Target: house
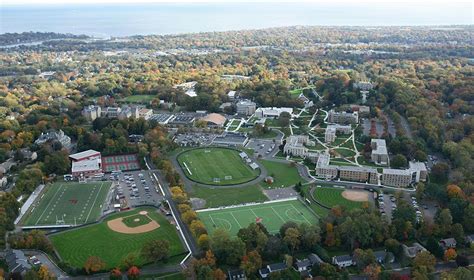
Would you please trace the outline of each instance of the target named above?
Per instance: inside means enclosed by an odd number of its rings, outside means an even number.
[[[307,271],[307,270],[311,269],[311,261],[308,259],[305,259],[301,260],[297,260],[294,264],[294,268],[299,272]]]
[[[309,261],[310,259],[311,266],[318,265],[323,264],[321,263],[325,263],[324,262],[317,254],[313,253],[309,255],[308,256]]]
[[[48,142],[59,142],[62,146],[63,147],[69,150],[71,147],[71,138],[68,136],[61,130],[57,131],[51,130],[49,132],[43,133],[36,139],[34,143],[37,145],[41,145]]]
[[[32,268],[30,264],[29,265],[28,260],[27,258],[21,250],[15,250],[9,249],[11,250],[7,250],[5,256],[5,260],[7,264],[9,273],[18,273],[23,276],[26,272]]]
[[[457,243],[455,239],[453,238],[447,238],[439,241],[439,245],[445,250],[449,249],[450,248],[456,248]]]
[[[245,275],[244,271],[241,269],[233,269],[228,271],[228,279],[231,280],[245,280],[248,278]]]
[[[383,250],[379,250],[381,251],[375,251],[374,253],[376,261],[381,264],[386,263],[393,263],[395,259],[393,254],[391,252],[387,252]]]
[[[474,234],[470,234],[472,235],[467,235],[465,238],[467,244],[470,245],[474,244]]]
[[[416,242],[415,242],[410,246],[408,246],[404,244],[402,244],[403,251],[406,256],[410,258],[414,258],[419,253],[426,250],[422,245]]]
[[[235,100],[236,96],[236,91],[229,91],[227,95],[230,101],[231,100]]]
[[[273,263],[275,264],[270,264],[263,268],[259,270],[259,275],[260,273],[261,278],[266,278],[271,274],[269,273],[281,271],[288,269],[285,263]]]
[[[354,265],[354,263],[353,258],[349,255],[341,255],[337,256],[334,256],[332,259],[332,263],[340,268],[348,267]]]

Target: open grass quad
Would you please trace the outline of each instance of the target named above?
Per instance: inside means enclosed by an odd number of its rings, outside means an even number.
[[[162,239],[170,241],[170,257],[185,253],[185,250],[181,242],[175,227],[164,216],[157,212],[155,208],[151,207],[142,207],[134,210],[117,213],[107,217],[103,222],[80,228],[68,230],[55,234],[49,236],[49,237],[62,260],[68,262],[74,267],[81,268],[89,256],[99,256],[106,264],[106,269],[110,269],[116,267],[120,267],[124,258],[131,254],[136,255],[136,265],[145,265],[147,262],[140,254],[141,249],[146,242],[150,240]],[[154,220],[159,224],[159,228],[144,233],[126,234],[113,231],[108,226],[107,222],[122,217],[135,217],[141,211],[148,211],[147,216]]]
[[[262,160],[260,161],[266,169],[269,176],[273,177],[274,181],[272,184],[265,183],[265,182],[261,183],[263,187],[268,188],[286,187],[295,185],[299,182],[304,183],[305,180],[299,175],[297,168],[289,163],[272,161],[266,160]]]
[[[313,191],[313,196],[318,202],[327,207],[331,208],[337,205],[344,206],[350,209],[356,208],[360,208],[363,206],[363,202],[349,200],[343,197],[342,193],[346,190],[342,188],[328,187],[316,187]]]
[[[249,224],[257,222],[257,219],[261,219],[260,221],[270,233],[276,233],[285,222],[292,221],[299,223],[317,224],[319,218],[312,212],[299,200],[289,200],[283,201],[265,203],[245,206],[235,207],[223,209],[205,210],[198,211],[198,215],[205,225],[207,230],[211,233],[219,228],[223,228],[228,231],[231,235],[236,235],[240,229],[248,226]]]
[[[198,148],[185,151],[178,155],[177,159],[185,175],[191,180],[195,182],[210,185],[229,185],[238,184],[250,181],[258,177],[260,173],[260,169],[252,170],[239,155],[240,151],[228,148],[214,147],[209,147],[205,148]]]
[[[53,184],[46,186],[43,192],[33,204],[23,219],[22,225],[27,226],[50,225],[55,225],[60,223],[73,225],[77,225],[96,221],[101,216],[101,210],[108,192],[111,186],[111,182],[94,182],[90,183],[64,182],[58,182]]]

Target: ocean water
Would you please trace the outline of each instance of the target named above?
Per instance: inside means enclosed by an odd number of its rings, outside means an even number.
[[[0,6],[0,33],[13,32],[38,31],[92,35],[98,37],[139,35],[188,33],[199,32],[236,30],[298,25],[434,25],[459,24],[472,24],[472,3],[441,5],[417,4],[384,5],[354,4],[280,3],[276,4],[268,3],[184,3],[178,4],[158,3],[156,4],[108,4],[86,5]]]

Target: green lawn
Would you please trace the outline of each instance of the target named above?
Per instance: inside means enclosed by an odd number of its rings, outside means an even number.
[[[106,270],[116,267],[121,266],[123,259],[130,254],[135,254],[137,257],[136,263],[141,266],[148,262],[140,256],[140,252],[144,244],[149,240],[164,239],[170,241],[170,256],[173,256],[185,253],[185,250],[181,242],[175,227],[163,216],[157,212],[156,208],[148,207],[143,207],[131,211],[121,212],[110,216],[100,223],[75,229],[68,230],[55,234],[49,236],[55,248],[63,260],[78,268],[82,267],[89,256],[99,256],[106,264]],[[126,234],[113,231],[107,226],[107,221],[121,217],[128,216],[135,214],[143,210],[148,211],[148,216],[159,223],[160,227],[149,232],[137,234]]]
[[[193,186],[192,198],[193,197],[201,198],[206,200],[206,207],[213,208],[222,206],[235,205],[244,203],[255,202],[263,202],[269,199],[264,195],[260,186],[233,187],[231,188],[212,188],[200,186]]]
[[[357,154],[352,150],[351,150],[340,148],[336,148],[338,149],[333,149],[343,157],[348,158],[353,157]]]
[[[272,188],[279,187],[286,187],[294,185],[299,182],[305,183],[305,179],[301,178],[296,167],[294,167],[289,163],[276,162],[267,160],[260,160],[260,163],[265,167],[267,171],[269,176],[273,176],[274,180],[273,184],[268,184],[264,182],[262,184],[263,186]]]
[[[153,100],[156,96],[152,95],[131,95],[120,100],[122,101],[130,103],[148,103]]]
[[[64,224],[82,224],[96,221],[101,214],[102,207],[112,182],[77,183],[65,182],[58,182],[46,186],[42,193],[30,208],[28,212],[23,219],[22,224],[26,226],[39,225],[56,225],[58,220],[64,220]]]
[[[294,89],[289,91],[290,94],[293,95],[298,95],[302,93],[304,91],[302,90],[314,88],[314,86],[306,86],[308,87]]]
[[[207,229],[211,233],[218,228],[224,228],[232,235],[236,235],[240,228],[247,227],[250,223],[255,223],[257,219],[261,219],[261,222],[270,233],[276,233],[285,222],[290,221],[294,221],[300,223],[316,224],[319,218],[308,209],[303,203],[298,200],[290,200],[253,205],[206,211],[208,210],[198,211],[198,215],[205,225]]]
[[[328,214],[329,210],[325,208],[324,208],[312,200],[310,193],[310,185],[306,185],[302,187],[303,197],[309,200],[310,202],[309,206],[315,213],[321,217],[325,217]]]
[[[211,185],[227,185],[243,183],[250,181],[258,177],[260,170],[252,170],[239,155],[240,151],[232,149],[212,147],[213,148],[201,148],[189,150],[178,155],[177,159],[181,167],[188,178],[196,182]]]
[[[181,272],[174,272],[170,273],[159,274],[147,275],[140,275],[139,279],[144,280],[186,280],[186,279],[185,275]]]
[[[342,159],[331,159],[330,162],[331,165],[348,166],[356,166],[355,164],[348,162]]]
[[[323,205],[327,207],[331,208],[337,205],[344,206],[350,209],[357,208],[361,208],[363,203],[349,200],[345,199],[342,195],[342,193],[345,189],[340,188],[328,187],[315,187],[313,193],[314,198]]]

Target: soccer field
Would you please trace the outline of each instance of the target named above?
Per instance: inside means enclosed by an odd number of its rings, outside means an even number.
[[[258,177],[260,170],[252,170],[239,155],[239,151],[233,149],[212,147],[213,148],[200,148],[187,151],[180,154],[177,159],[181,167],[188,178],[196,182],[211,185],[227,185],[243,183]]]
[[[111,186],[111,182],[77,183],[59,182],[46,186],[45,190],[34,203],[23,220],[23,226],[34,226],[47,225],[66,224],[77,225],[95,221],[99,218],[104,201]]]
[[[263,224],[270,233],[276,233],[285,222],[292,221],[299,223],[317,224],[318,217],[306,207],[303,203],[298,200],[289,200],[287,201],[280,201],[225,209],[205,210],[198,211],[198,216],[204,223],[207,229],[211,233],[218,228],[224,228],[232,235],[236,235],[240,228],[246,227],[250,224],[259,221]]]
[[[81,269],[89,256],[97,256],[103,260],[106,264],[106,269],[111,269],[122,265],[124,259],[132,254],[136,256],[135,265],[143,265],[148,262],[141,256],[140,252],[144,244],[149,241],[161,239],[169,241],[170,245],[170,257],[180,255],[186,252],[182,244],[175,226],[170,223],[164,216],[157,212],[156,208],[148,207],[142,207],[129,211],[125,211],[110,215],[103,221],[99,223],[50,235],[49,237],[58,253],[64,261],[69,263],[74,267]],[[108,226],[108,222],[114,220],[123,218],[125,224],[132,229],[146,224],[153,220],[159,224],[158,228],[141,233],[132,233],[128,234],[115,231]],[[145,219],[137,219],[141,211],[149,212]]]

